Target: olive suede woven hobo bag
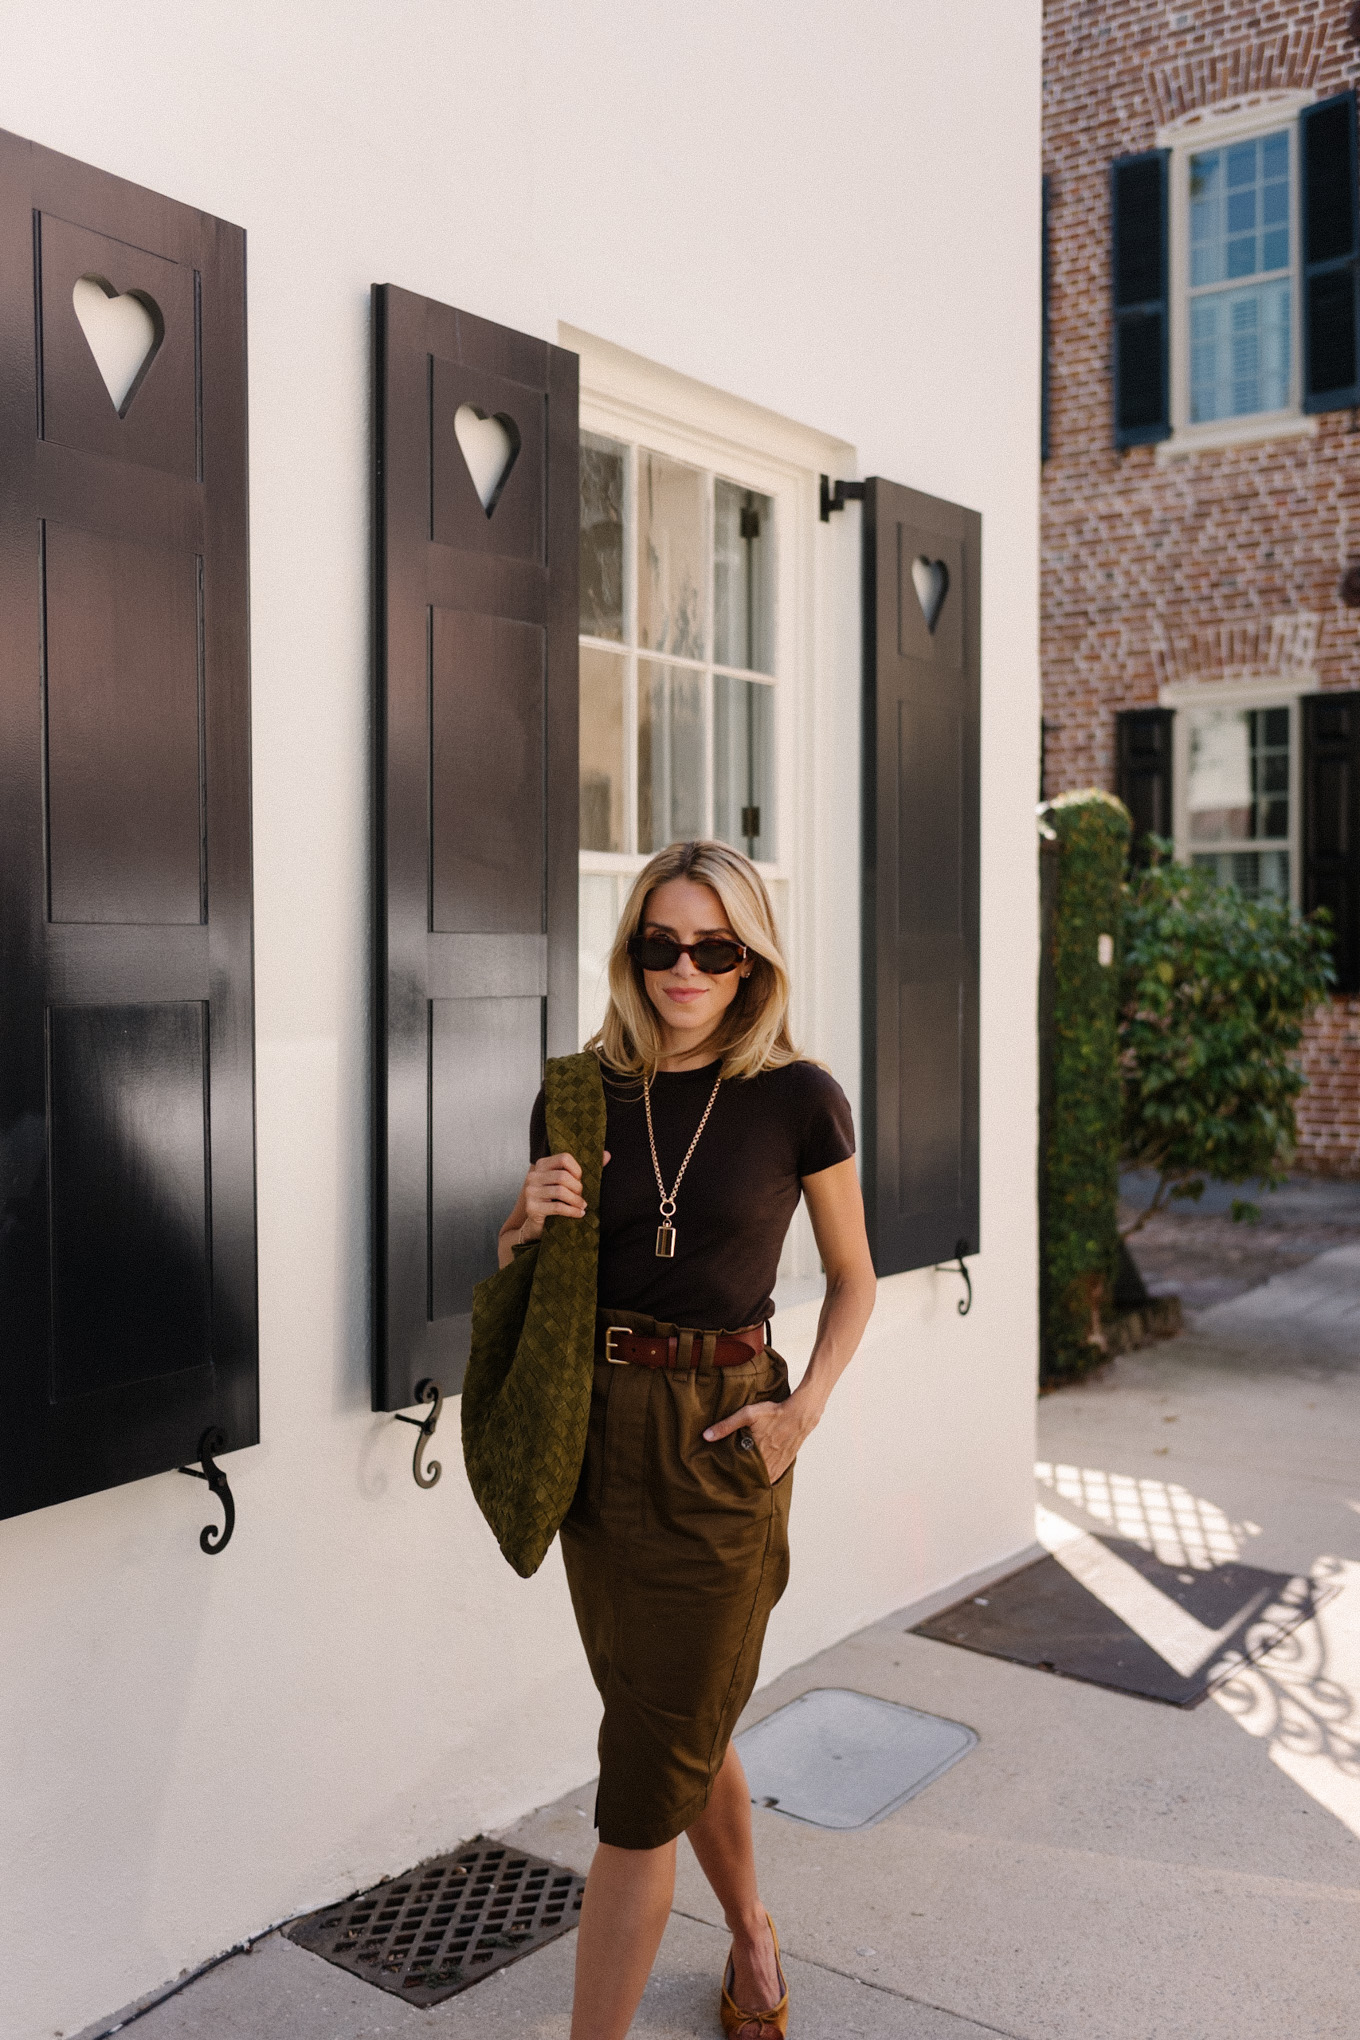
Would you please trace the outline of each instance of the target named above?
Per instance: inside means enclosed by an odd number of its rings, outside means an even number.
[[[593,1378],[599,1237],[599,1204],[605,1125],[605,1101],[598,1059],[591,1052],[548,1060],[544,1085],[549,1152],[571,1152],[581,1165],[587,1210],[583,1219],[549,1218],[541,1239],[517,1251],[511,1263],[474,1288],[470,1354],[460,1401],[464,1459],[473,1494],[507,1561],[526,1579],[539,1568],[575,1494],[586,1445]]]

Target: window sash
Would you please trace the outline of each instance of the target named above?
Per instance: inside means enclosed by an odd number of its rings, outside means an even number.
[[[648,720],[643,694],[651,674],[670,672],[698,677],[702,752],[697,816],[700,834],[715,835],[715,683],[724,679],[772,689],[775,754],[782,740],[779,724],[780,660],[776,649],[771,657],[772,672],[725,664],[712,656],[715,642],[715,484],[725,481],[762,498],[778,518],[777,499],[757,481],[736,479],[721,469],[678,457],[639,438],[629,440],[613,429],[590,428],[591,439],[608,439],[624,453],[622,639],[579,633],[581,652],[618,660],[623,674],[622,743],[623,756],[620,848],[609,850],[581,847],[581,871],[604,876],[625,860],[628,868],[638,870],[654,850],[640,845],[641,826],[644,820],[641,773],[644,725]],[[639,464],[650,454],[689,468],[702,479],[705,569],[700,616],[705,658],[652,649],[639,643]],[[752,859],[769,879],[781,871],[781,847],[786,819],[780,812],[777,769],[772,757],[768,774],[769,800],[774,810],[774,855]],[[673,783],[667,759],[668,733],[661,734],[663,787]],[[664,816],[654,834],[656,848],[672,839]],[[769,818],[763,815],[762,837],[770,834]],[[779,594],[776,578],[773,605],[777,613]],[[771,632],[772,645],[778,645],[778,630]]]
[[[1220,130],[1209,123],[1188,136],[1165,132],[1161,138],[1171,150],[1171,196],[1168,221],[1171,331],[1171,414],[1173,439],[1210,438],[1252,420],[1271,422],[1302,416],[1302,232],[1298,106],[1261,109],[1257,118],[1226,117]],[[1192,245],[1190,183],[1191,158],[1282,131],[1288,136],[1290,261],[1286,267],[1199,285],[1191,284]],[[1192,319],[1194,307],[1212,298],[1277,286],[1282,280],[1288,282],[1288,373],[1283,404],[1247,411],[1226,410],[1210,418],[1198,419],[1194,416]]]

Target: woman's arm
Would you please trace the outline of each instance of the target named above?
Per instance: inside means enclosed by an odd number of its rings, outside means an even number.
[[[748,1427],[760,1449],[772,1481],[780,1478],[822,1415],[831,1392],[856,1351],[873,1308],[877,1284],[866,1234],[861,1192],[853,1158],[804,1178],[802,1186],[826,1278],[826,1289],[812,1355],[800,1383],[785,1402],[749,1405],[704,1433],[706,1440],[716,1440]]]

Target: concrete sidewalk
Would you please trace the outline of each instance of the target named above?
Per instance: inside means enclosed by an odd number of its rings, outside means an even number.
[[[1360,1248],[1342,1247],[1200,1316],[1179,1340],[1121,1359],[1094,1381],[1041,1401],[1039,1500],[1078,1528],[1136,1538],[1166,1562],[1196,1569],[1230,1558],[1313,1577],[1326,1598],[1316,1620],[1197,1709],[1182,1712],[911,1636],[897,1617],[862,1632],[761,1690],[749,1720],[816,1686],[848,1686],[969,1723],[980,1745],[905,1808],[870,1830],[835,1834],[756,1810],[764,1889],[785,1943],[795,2034],[883,2040],[954,2040],[999,2033],[1021,2040],[1353,2040],[1360,2031]],[[424,2034],[483,2040],[566,2040],[574,1938],[569,1936],[438,2009],[420,2013],[274,1936],[209,1973],[134,2025],[135,2040],[348,2040]],[[717,2034],[716,1993],[727,1941],[708,1890],[684,1847],[675,1913],[634,2033],[652,2040]],[[584,1868],[592,1850],[589,1785],[513,1828],[516,1843]]]

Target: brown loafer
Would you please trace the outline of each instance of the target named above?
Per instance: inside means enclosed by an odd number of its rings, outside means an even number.
[[[775,2007],[761,2010],[748,2010],[738,2006],[732,1994],[734,1983],[734,1963],[730,1951],[723,1978],[720,2007],[722,2027],[727,2040],[786,2040],[789,2014],[789,1995],[780,1957],[779,1938],[772,1919],[766,1914],[775,1949],[776,1966],[783,1994]]]

